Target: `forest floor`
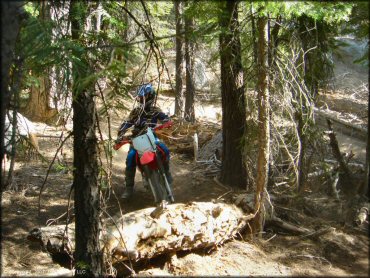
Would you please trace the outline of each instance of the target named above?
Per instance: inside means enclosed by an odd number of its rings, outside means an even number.
[[[369,276],[369,253],[368,222],[360,227],[355,227],[352,222],[359,200],[354,197],[350,199],[344,197],[337,201],[328,192],[326,187],[319,183],[298,197],[290,189],[283,188],[273,193],[274,206],[280,217],[297,225],[315,230],[326,230],[322,235],[312,236],[296,236],[267,227],[261,238],[255,237],[239,238],[229,241],[213,250],[201,250],[194,252],[179,252],[176,256],[168,257],[164,256],[136,265],[135,270],[140,275],[191,275],[195,276],[210,275],[287,276]],[[38,202],[39,192],[49,165],[38,160],[19,159],[16,164],[14,181],[17,191],[5,191],[2,196],[2,244],[1,248],[2,258],[2,276],[73,276],[71,270],[57,263],[35,243],[27,241],[27,235],[33,228],[46,225],[48,220],[53,224],[63,224],[66,217],[57,218],[66,212],[72,180],[72,143],[69,139],[63,149],[66,156],[59,169],[53,168],[48,177],[41,200],[41,211],[38,215]],[[174,191],[176,202],[201,201],[212,201],[228,193],[229,189],[221,186],[212,179],[203,175],[191,157],[184,154],[172,153],[171,167],[174,178]],[[152,195],[143,188],[140,173],[136,174],[136,193],[130,201],[124,202],[120,197],[123,191],[124,179],[124,160],[128,148],[123,147],[113,156],[113,188],[124,213],[153,206]],[[39,138],[40,151],[49,161],[53,158],[58,143],[57,138]],[[364,150],[365,143],[360,140],[354,141],[346,135],[339,135],[347,140],[340,140],[340,145],[349,149],[357,148],[356,153]],[[333,109],[335,102],[342,103],[344,95],[336,94],[329,94],[322,97],[330,100]],[[38,131],[46,135],[55,135],[61,132],[41,124]],[[119,211],[116,199],[112,194],[109,210],[113,212]],[[364,98],[358,111],[362,112],[367,109],[366,98]],[[355,157],[355,162],[364,163],[362,155]],[[116,119],[111,125],[117,128],[121,119]],[[214,113],[211,120],[215,121],[217,111]],[[342,112],[347,108],[341,107]]]

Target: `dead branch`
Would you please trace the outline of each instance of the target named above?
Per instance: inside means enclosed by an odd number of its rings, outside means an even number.
[[[316,231],[308,233],[309,234],[305,234],[299,237],[302,239],[305,238],[316,238],[327,233],[335,231],[335,228],[331,227],[326,227],[321,229],[320,229]]]
[[[45,185],[52,167],[56,159],[59,152],[68,138],[72,136],[72,135],[71,131],[61,143],[56,151],[52,161],[51,162],[48,169],[44,180],[41,186],[39,194],[38,203],[38,214],[40,217],[41,207],[41,196]],[[61,139],[63,136],[63,131],[60,137]]]
[[[283,230],[290,233],[297,235],[310,233],[312,232],[308,229],[303,227],[300,227],[290,223],[284,221],[278,217],[274,216],[273,215],[270,219],[266,219],[265,225],[268,227],[269,226],[273,226]]]
[[[340,170],[343,174],[344,173],[348,178],[351,174],[348,168],[340,151],[338,142],[335,134],[332,127],[332,123],[330,119],[327,119],[327,122],[329,130],[328,135],[330,139],[330,145],[332,149],[333,154],[335,158],[338,162],[339,164]]]

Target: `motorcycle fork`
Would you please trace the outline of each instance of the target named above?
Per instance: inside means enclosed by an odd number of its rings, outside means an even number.
[[[161,160],[160,155],[157,151],[156,154],[156,158],[158,167],[161,174],[165,183],[165,185],[166,191],[171,203],[175,202],[174,201],[174,199],[172,191],[169,184],[166,176],[165,173],[164,167]]]
[[[149,177],[149,171],[148,167],[149,167],[148,165],[144,165],[143,168],[145,176],[145,177],[147,180],[152,191],[153,197],[154,195],[155,203],[158,203],[159,199],[159,196],[157,196],[156,190],[155,190],[151,180]]]

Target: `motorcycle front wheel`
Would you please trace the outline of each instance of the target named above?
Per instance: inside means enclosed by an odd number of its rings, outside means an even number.
[[[165,181],[163,181],[163,177],[160,173],[159,170],[153,170],[148,167],[149,166],[144,166],[145,175],[147,178],[155,200],[155,203],[159,203],[163,200],[169,201],[165,187]]]

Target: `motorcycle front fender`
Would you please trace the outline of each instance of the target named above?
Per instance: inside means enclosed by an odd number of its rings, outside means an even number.
[[[150,164],[154,161],[156,161],[156,154],[153,152],[146,152],[140,157],[140,161],[141,165],[146,165]]]

